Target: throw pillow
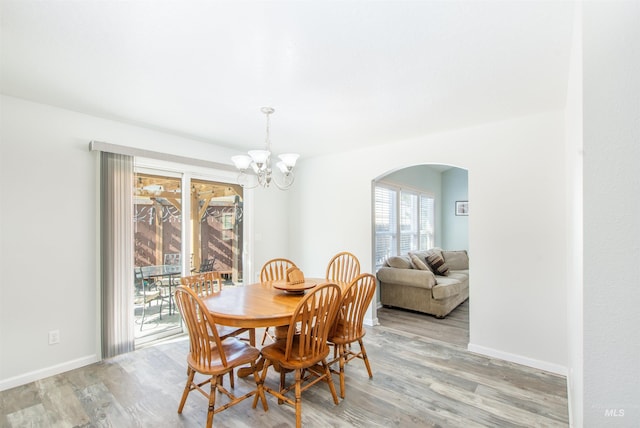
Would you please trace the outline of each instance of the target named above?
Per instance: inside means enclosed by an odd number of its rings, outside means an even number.
[[[469,258],[466,250],[460,250],[456,251],[443,251],[442,254],[446,264],[448,265],[451,270],[462,270],[469,269]]]
[[[417,256],[413,254],[411,256],[411,260],[414,265],[417,269],[424,270],[431,270],[423,260]]]
[[[440,275],[444,276],[448,275],[449,271],[449,267],[448,266],[441,255],[437,253],[431,253],[427,256],[426,260],[428,264],[434,272]]]
[[[402,269],[412,269],[411,262],[408,257],[398,256],[392,256],[388,258],[386,262],[388,266],[395,268]]]

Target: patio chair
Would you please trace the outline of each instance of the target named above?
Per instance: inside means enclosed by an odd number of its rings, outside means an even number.
[[[154,301],[160,301],[159,315],[160,321],[162,318],[162,311],[163,297],[159,289],[146,278],[145,278],[141,267],[136,267],[134,270],[134,288],[135,292],[134,299],[134,304],[142,306],[142,312],[140,324],[140,330],[142,330],[146,314],[147,308]]]
[[[209,259],[203,260],[199,268],[199,273],[214,271],[213,270],[215,260],[215,258],[211,258]]]

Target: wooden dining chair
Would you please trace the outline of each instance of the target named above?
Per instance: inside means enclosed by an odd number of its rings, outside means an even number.
[[[265,361],[260,381],[263,385],[263,389],[278,398],[279,402],[283,402],[294,406],[296,414],[296,427],[301,427],[301,393],[323,379],[328,385],[335,404],[339,403],[329,366],[326,359],[330,351],[327,339],[338,309],[341,295],[340,287],[332,283],[325,283],[315,287],[305,296],[301,299],[293,313],[290,321],[286,340],[279,340],[272,344],[262,348],[261,353]],[[278,365],[280,373],[280,386],[277,390],[264,385],[268,371],[270,365]],[[288,386],[284,385],[286,371],[294,371],[295,379],[294,383]],[[295,398],[289,398],[286,394],[294,388]],[[254,397],[254,408],[257,404],[257,397]]]
[[[349,252],[341,252],[332,257],[332,258],[329,262],[326,272],[326,279],[330,281],[340,282],[348,284],[356,278],[360,273],[360,263],[356,256]]]
[[[232,337],[222,340],[217,333],[217,326],[200,297],[190,287],[178,286],[175,293],[175,299],[189,334],[190,348],[187,358],[188,370],[188,377],[178,410],[181,414],[190,391],[197,390],[209,399],[206,427],[212,427],[214,414],[224,410],[254,395],[261,398],[264,410],[268,407],[256,365],[256,361],[260,355],[260,351],[256,348],[237,339]],[[238,397],[223,387],[221,380],[223,376],[235,368],[247,364],[251,366],[256,384],[256,389],[242,396]],[[215,408],[217,392],[223,394],[229,399],[226,404]],[[196,383],[194,379],[196,372],[208,377],[205,381]],[[206,391],[203,387],[209,382],[210,390]],[[258,404],[256,399],[253,408]]]
[[[296,267],[295,263],[288,259],[284,258],[276,258],[268,261],[263,265],[260,274],[260,281],[262,282],[285,279],[287,269],[292,267]]]
[[[286,273],[288,268],[296,267],[295,263],[288,259],[284,258],[276,258],[268,261],[263,265],[260,274],[260,282],[264,283],[265,282],[286,279]],[[271,335],[269,327],[265,328],[265,329],[261,343],[263,346],[268,336],[273,341],[275,341],[275,337]]]
[[[206,273],[197,274],[181,278],[181,284],[193,290],[199,297],[203,298],[222,291],[221,284],[215,272],[204,272]],[[248,341],[251,346],[255,346],[255,329],[251,328],[238,328],[229,326],[217,325],[217,333],[221,340],[231,337],[236,337],[248,331]],[[234,387],[234,381],[233,370],[229,374],[231,388]]]
[[[203,272],[179,278],[182,286],[187,286],[196,292],[199,297],[206,297],[218,292],[221,290],[221,285],[218,279],[213,272]]]
[[[372,274],[364,273],[355,278],[343,293],[337,316],[327,342],[334,346],[334,358],[329,364],[339,363],[340,394],[341,398],[345,398],[345,365],[350,361],[356,358],[360,358],[364,361],[369,377],[372,378],[372,373],[363,340],[366,332],[363,325],[364,317],[375,293],[376,285],[376,279]],[[351,345],[357,341],[360,348],[359,353],[352,350]]]

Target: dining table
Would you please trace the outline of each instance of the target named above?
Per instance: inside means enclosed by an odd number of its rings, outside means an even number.
[[[306,292],[319,284],[329,282],[326,278],[305,278],[303,283],[292,285],[288,285],[284,280],[268,281],[236,286],[224,287],[219,293],[215,293],[202,299],[208,310],[217,324],[236,327],[253,328],[275,327],[275,339],[286,338],[291,318],[298,304]],[[251,373],[250,369],[245,370],[241,369],[237,372],[239,377],[244,377]],[[345,284],[338,284],[344,290]]]

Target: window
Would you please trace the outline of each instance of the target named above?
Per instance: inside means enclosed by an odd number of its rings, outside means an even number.
[[[397,194],[396,190],[390,188],[379,186],[375,186],[375,257],[376,267],[381,266],[386,258],[394,254],[394,250],[397,246],[397,221],[396,216],[397,210],[396,206],[397,202]]]
[[[426,250],[433,247],[435,243],[434,231],[435,227],[434,197],[430,195],[416,190],[404,189],[390,184],[378,183],[375,187],[375,214],[375,257],[376,269],[381,267],[387,257],[407,253],[411,251]]]

